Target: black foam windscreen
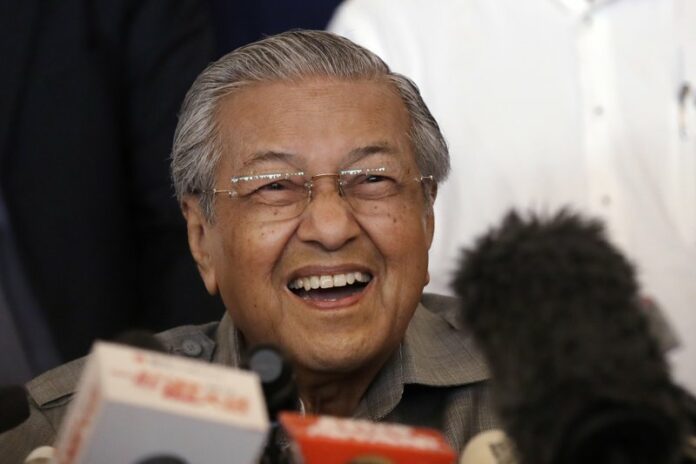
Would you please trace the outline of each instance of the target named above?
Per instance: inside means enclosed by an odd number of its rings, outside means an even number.
[[[260,459],[260,464],[284,464],[294,462],[290,449],[282,443],[286,440],[278,422],[278,414],[282,411],[292,411],[298,409],[299,398],[293,370],[290,363],[278,347],[268,344],[258,344],[247,351],[242,362],[242,367],[256,373],[259,377],[263,391],[269,417],[272,423],[267,439],[266,446]]]
[[[270,418],[275,421],[279,412],[297,410],[298,395],[292,367],[281,351],[275,346],[262,344],[252,347],[246,354],[243,367],[257,374],[260,379]]]
[[[139,461],[135,464],[188,464],[185,460],[176,456],[166,455],[162,455],[158,456],[152,456]]]
[[[648,328],[647,320],[638,308],[638,286],[633,266],[607,239],[601,223],[564,210],[546,218],[531,214],[525,218],[514,212],[507,215],[502,224],[478,240],[473,248],[464,252],[453,286],[463,302],[463,316],[489,363],[497,411],[524,464],[596,463],[676,463],[683,438],[683,420],[666,362]]]
[[[25,388],[19,385],[10,385],[8,386],[0,386],[0,434],[8,431],[18,426],[28,419],[30,415],[29,405],[27,395]]]

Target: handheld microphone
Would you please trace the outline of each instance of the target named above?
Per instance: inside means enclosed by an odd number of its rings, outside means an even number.
[[[243,362],[242,367],[257,374],[260,379],[269,417],[272,422],[277,421],[278,412],[297,410],[298,394],[292,367],[277,346],[263,344],[255,346],[249,350]]]
[[[57,461],[61,464],[165,462],[185,462],[198,464],[228,462],[232,455],[236,462],[252,462],[259,457],[268,427],[268,420],[258,377],[252,373],[217,365],[104,342],[97,342],[89,356],[74,399],[59,431],[56,446]]]
[[[504,432],[498,429],[492,429],[480,433],[474,436],[467,444],[460,457],[459,464],[518,464],[518,460],[512,443]]]
[[[260,379],[268,414],[271,424],[263,454],[259,464],[284,464],[293,461],[286,446],[282,443],[283,439],[278,422],[278,414],[282,411],[293,411],[298,409],[298,393],[292,367],[278,347],[271,345],[263,344],[252,347],[247,353],[242,363],[242,367],[257,374]]]
[[[290,412],[283,412],[278,418],[292,440],[292,445],[296,455],[300,456],[299,462],[306,464],[453,464],[456,455],[441,433],[433,429],[419,428],[398,424],[379,423],[361,420],[322,416],[305,416]]]
[[[670,380],[667,364],[649,331],[647,322],[638,307],[638,288],[632,265],[605,239],[602,225],[562,210],[548,220],[534,216],[524,219],[513,212],[506,217],[502,225],[481,238],[473,249],[464,252],[461,266],[453,285],[463,301],[463,315],[488,361],[492,374],[492,386],[499,415],[516,448],[523,463],[545,464],[570,463],[673,463],[677,461],[684,438],[683,419],[674,387]]]
[[[55,448],[48,446],[42,446],[33,450],[27,457],[24,462],[24,464],[55,464]]]
[[[166,349],[162,343],[150,332],[145,330],[136,329],[124,332],[113,339],[114,343],[122,344],[127,346],[164,353]],[[50,446],[42,446],[33,450],[25,459],[24,464],[54,464],[56,457],[56,449]],[[162,460],[158,457],[154,457],[142,462],[154,463],[170,463],[174,464],[179,463],[183,463],[183,461],[170,461]]]
[[[28,419],[30,413],[26,390],[21,385],[11,385],[7,386],[0,386],[0,410],[3,414],[0,414],[0,434],[8,431],[18,426]]]

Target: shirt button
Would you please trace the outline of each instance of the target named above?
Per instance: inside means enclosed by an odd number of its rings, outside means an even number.
[[[605,206],[605,207],[610,205],[611,203],[611,197],[608,195],[602,195],[600,200],[602,205]]]
[[[201,345],[197,342],[191,339],[183,340],[182,347],[182,351],[185,356],[192,357],[198,357],[202,353],[203,349]]]
[[[604,113],[604,109],[603,107],[598,105],[593,108],[593,114],[596,116],[602,116]]]

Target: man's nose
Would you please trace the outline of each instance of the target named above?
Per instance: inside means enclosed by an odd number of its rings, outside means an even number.
[[[301,217],[301,222],[297,231],[298,238],[306,242],[313,242],[325,249],[331,251],[339,249],[358,235],[361,229],[348,202],[341,196],[337,176],[321,175],[313,178],[310,201]]]

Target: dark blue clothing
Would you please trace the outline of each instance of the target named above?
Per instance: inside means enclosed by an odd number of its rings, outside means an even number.
[[[0,54],[3,63],[0,78],[0,184],[26,279],[43,313],[64,361],[86,354],[94,338],[108,338],[133,326],[156,330],[183,324],[220,319],[222,304],[207,295],[188,249],[185,225],[172,191],[168,159],[180,104],[194,78],[214,56],[214,43],[207,2],[201,0],[13,0],[0,3]]]
[[[265,37],[292,29],[325,29],[332,15],[341,0],[261,0],[251,1],[229,0],[210,0],[212,8],[218,43],[218,53],[221,55],[241,46]]]

